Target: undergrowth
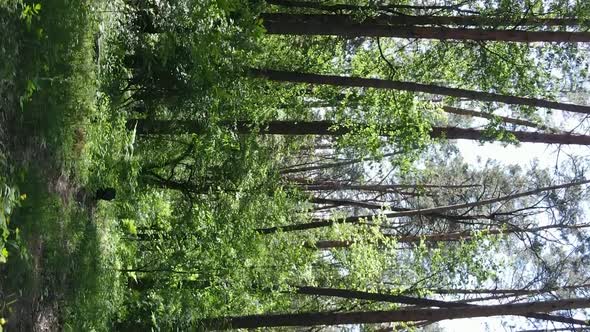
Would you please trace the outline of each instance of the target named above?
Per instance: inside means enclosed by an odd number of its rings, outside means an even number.
[[[118,231],[112,203],[93,202],[93,191],[104,186],[119,187],[121,183],[118,171],[122,168],[126,134],[123,124],[107,106],[108,102],[98,89],[98,48],[96,44],[102,16],[98,14],[105,3],[98,0],[62,0],[30,1],[0,3],[0,27],[3,38],[1,73],[3,78],[0,87],[2,114],[0,126],[0,202],[4,212],[0,216],[0,295],[0,321],[10,329],[29,330],[40,324],[59,330],[109,330],[108,322],[116,320],[122,300],[116,267],[120,265],[118,249]]]

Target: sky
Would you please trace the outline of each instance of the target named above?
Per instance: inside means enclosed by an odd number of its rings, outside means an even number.
[[[564,154],[569,153],[579,155],[589,152],[586,147],[578,147],[574,146],[562,148],[561,152],[557,154],[557,146],[534,143],[522,143],[517,146],[513,145],[506,146],[500,143],[488,143],[482,144],[478,142],[465,140],[457,140],[456,144],[466,162],[472,165],[484,165],[488,159],[493,159],[507,165],[512,164],[516,164],[525,167],[538,160],[540,166],[549,167],[555,167],[556,163]],[[470,332],[487,331],[515,331],[522,330],[524,326],[517,324],[515,328],[505,327],[500,323],[504,320],[505,322],[522,323],[526,321],[522,318],[506,319],[506,317],[477,318],[441,321],[439,325],[449,332],[461,332],[466,331]],[[578,317],[582,320],[586,317]]]
[[[512,145],[504,146],[498,143],[486,143],[482,145],[478,142],[466,140],[458,140],[456,144],[466,162],[471,165],[484,164],[486,160],[493,159],[501,162],[504,164],[517,164],[523,166],[527,166],[537,158],[545,166],[553,166],[556,158],[555,147],[551,147],[543,144],[526,143],[522,143],[518,146]]]
[[[478,142],[466,140],[457,140],[456,144],[466,162],[471,165],[484,164],[489,159],[494,159],[505,164],[517,164],[523,166],[529,165],[536,158],[541,159],[546,163],[551,159],[555,159],[553,155],[554,148],[549,148],[543,144],[523,143],[518,146],[511,145],[507,146],[497,143],[488,143],[482,144]],[[471,332],[484,331],[505,331],[501,324],[502,318],[471,318],[469,319],[448,320],[439,323],[439,326],[444,327],[446,331],[452,332],[467,331]]]
[[[590,155],[589,147],[571,146],[562,146],[533,143],[521,143],[517,145],[510,145],[494,142],[482,143],[470,140],[454,140],[466,163],[475,167],[484,167],[487,160],[492,159],[505,165],[517,164],[526,169],[536,161],[540,167],[553,168],[560,162],[564,162],[568,155]],[[510,331],[517,331],[534,328],[527,324],[527,319],[519,317],[503,317],[474,318],[439,321],[438,326],[449,332]],[[539,328],[546,326],[540,323]],[[581,319],[586,319],[586,317],[575,317]],[[375,170],[367,169],[369,173]],[[504,320],[506,326],[501,325]],[[557,325],[554,327],[562,327]]]

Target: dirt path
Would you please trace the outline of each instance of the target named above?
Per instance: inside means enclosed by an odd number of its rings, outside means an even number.
[[[46,276],[44,267],[45,247],[42,234],[35,234],[26,234],[25,250],[27,258],[8,257],[12,260],[18,260],[20,267],[9,264],[0,265],[0,316],[7,320],[6,331],[59,331],[58,319],[59,307],[56,294],[47,294]],[[19,170],[27,168],[31,165],[41,163],[48,166],[44,175],[47,180],[49,191],[57,194],[64,199],[71,193],[71,187],[66,180],[56,176],[61,172],[51,165],[55,165],[43,139],[23,129],[23,112],[20,107],[19,88],[16,82],[18,75],[16,63],[19,56],[19,49],[14,45],[15,41],[8,39],[0,49],[0,56],[3,60],[0,66],[0,131],[0,177],[11,180],[17,178]],[[7,36],[16,35],[13,30],[14,19],[0,11],[0,34]],[[26,274],[19,280],[6,280],[15,273]],[[9,284],[21,284],[16,288],[8,288]],[[14,272],[21,269],[27,272]]]

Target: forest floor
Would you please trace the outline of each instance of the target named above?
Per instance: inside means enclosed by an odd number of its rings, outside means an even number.
[[[0,185],[18,192],[18,201],[7,225],[10,232],[6,239],[7,263],[0,263],[0,317],[9,331],[36,331],[81,330],[81,324],[98,324],[115,309],[110,304],[117,299],[114,254],[117,239],[113,237],[112,210],[107,202],[96,202],[91,193],[102,185],[101,180],[105,178],[94,175],[95,162],[94,151],[103,150],[116,135],[109,126],[110,119],[100,98],[98,72],[100,28],[105,25],[93,14],[99,11],[97,1],[83,1],[50,0],[38,6],[33,2],[6,4],[0,3],[0,33],[3,37],[0,56],[3,60],[0,68]]]

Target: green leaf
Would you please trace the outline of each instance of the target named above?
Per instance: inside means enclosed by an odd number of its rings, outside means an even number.
[[[159,325],[157,323],[156,317],[154,312],[152,312],[151,315],[151,320],[154,326],[155,326]]]

